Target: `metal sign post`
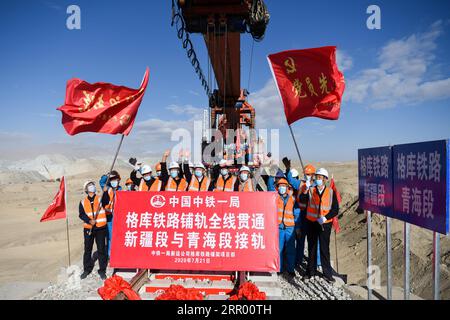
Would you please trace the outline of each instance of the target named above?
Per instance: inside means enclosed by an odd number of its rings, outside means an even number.
[[[433,232],[433,284],[434,300],[440,300],[440,236],[437,232]]]
[[[406,222],[404,224],[404,300],[409,300],[410,298],[410,224]]]
[[[368,300],[372,300],[372,294],[371,275],[371,265],[372,255],[371,240],[372,226],[371,215],[371,211],[366,211],[367,229],[367,282],[368,296]]]
[[[388,300],[392,300],[392,252],[391,231],[391,219],[390,217],[386,217],[386,254],[387,260],[386,264],[387,270],[387,298]]]

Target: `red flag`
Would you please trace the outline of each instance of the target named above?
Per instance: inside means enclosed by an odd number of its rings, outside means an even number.
[[[95,132],[113,134],[123,134],[128,135],[132,128],[138,109],[140,105],[148,83],[149,72],[148,67],[143,80],[139,89],[133,89],[122,86],[118,86],[108,83],[100,82],[92,84],[86,82],[80,79],[75,78],[68,81],[66,91],[65,104],[57,109],[62,112],[62,123],[66,131],[69,135],[73,135],[83,132]]]
[[[58,193],[55,196],[52,202],[47,209],[42,217],[41,216],[40,222],[43,222],[53,220],[66,218],[66,214],[65,193],[65,181],[64,177],[62,177]]]
[[[330,187],[336,195],[337,200],[339,204],[341,203],[342,199],[340,194],[336,187],[333,176],[332,179],[331,177]],[[334,230],[335,228],[336,233],[340,232],[340,226],[337,217],[334,217],[332,222],[333,226]]]
[[[338,69],[335,56],[336,48],[334,45],[325,47],[297,50],[291,50],[269,55],[268,58],[279,92],[283,102],[286,119],[289,124],[306,117],[317,117],[325,119],[334,120],[338,119],[340,110],[340,105],[345,86],[344,76]]]

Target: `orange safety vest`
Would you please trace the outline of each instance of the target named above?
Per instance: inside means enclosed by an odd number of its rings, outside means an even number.
[[[181,182],[177,185],[176,180],[171,177],[170,177],[165,188],[165,191],[185,191],[187,187],[187,183],[185,179],[183,178],[181,178]]]
[[[333,191],[331,188],[325,187],[322,193],[322,197],[320,198],[317,188],[310,189],[308,205],[307,206],[307,211],[306,218],[311,221],[315,222],[319,217],[326,216],[330,212],[332,204],[333,198]],[[326,223],[332,222],[332,219],[330,219],[325,222]],[[318,211],[320,207],[320,212]]]
[[[238,190],[242,192],[253,192],[254,190],[254,188],[253,183],[251,179],[248,179],[244,182],[240,182],[239,184],[239,188]]]
[[[232,176],[226,180],[226,184],[225,181],[222,175],[220,175],[216,183],[216,188],[213,190],[217,192],[218,191],[233,192],[234,190],[234,186],[236,181],[236,177],[234,176]]]
[[[109,215],[113,214],[115,198],[116,193],[113,188],[108,188],[108,192],[109,198],[110,199],[108,204],[104,207],[105,210],[107,215]]]
[[[139,191],[161,191],[162,183],[162,182],[159,178],[155,178],[155,180],[152,184],[150,188],[148,186],[146,183],[146,182],[142,177],[139,187]]]
[[[190,183],[188,187],[188,191],[208,191],[209,185],[210,185],[210,181],[209,177],[204,176],[200,183],[198,179],[196,176],[192,176]]]
[[[93,219],[97,209],[99,205],[99,196],[95,195],[94,200],[93,207],[92,209],[91,203],[88,197],[81,201],[81,203],[87,216],[92,220]],[[98,214],[96,218],[96,227],[99,228],[105,226],[106,226],[107,222],[106,214],[104,208],[101,207]],[[90,224],[84,223],[84,228],[88,229],[92,229],[92,227]]]
[[[284,200],[282,196],[278,195],[277,202],[278,221],[279,225],[283,224],[287,227],[291,227],[295,226],[294,209],[295,200],[292,196],[288,195],[288,201],[284,205]]]

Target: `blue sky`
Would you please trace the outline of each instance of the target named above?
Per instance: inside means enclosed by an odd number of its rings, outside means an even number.
[[[102,81],[134,87],[139,87],[146,66],[150,66],[150,81],[133,130],[125,140],[122,155],[160,154],[170,143],[170,130],[192,126],[193,120],[201,118],[208,101],[171,24],[171,1],[34,1],[0,2],[0,37],[2,44],[0,64],[0,112],[0,150],[5,154],[31,155],[41,152],[63,153],[69,151],[109,154],[120,137],[87,133],[69,137],[62,128],[60,112],[54,110],[64,102],[66,81],[74,76],[90,82]],[[425,1],[282,1],[266,0],[271,17],[264,41],[255,44],[250,85],[250,100],[256,110],[258,128],[280,128],[281,154],[295,157],[294,146],[285,122],[280,100],[276,92],[266,58],[268,54],[283,50],[336,45],[339,51],[339,60],[347,82],[339,121],[328,121],[315,118],[302,119],[293,125],[303,157],[311,161],[330,160],[339,161],[356,160],[358,148],[450,138],[450,125],[450,2],[445,0]],[[248,84],[249,59],[252,40],[249,34],[242,35],[241,86]],[[376,3],[381,9],[381,30],[369,30],[366,26],[366,7]],[[67,7],[76,3],[81,9],[81,30],[66,29]],[[194,45],[204,71],[207,65],[205,45],[199,36],[193,36]]]

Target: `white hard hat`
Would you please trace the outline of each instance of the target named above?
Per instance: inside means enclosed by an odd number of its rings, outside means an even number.
[[[246,166],[241,166],[241,169],[240,167],[239,172],[246,171],[250,172],[250,168]]]
[[[189,164],[189,168],[193,168],[194,166],[194,165],[190,160],[188,166]]]
[[[201,168],[205,170],[206,170],[205,166],[201,163],[196,163],[196,164],[192,166],[195,168]]]
[[[91,184],[95,185],[95,182],[91,180],[89,180],[85,182],[83,186],[83,190],[87,191],[86,190],[88,185]]]
[[[227,160],[223,159],[221,159],[219,163],[219,166],[222,167],[226,167],[228,163],[227,164]]]
[[[325,176],[328,180],[329,174],[328,176],[328,172],[327,170],[323,168],[318,168],[320,169],[317,169],[315,173],[316,175],[320,175]]]
[[[140,169],[141,175],[147,174],[152,172],[151,166],[147,165],[143,165],[145,166],[142,166],[141,171]]]
[[[168,168],[169,170],[174,169],[179,169],[179,164],[176,162],[171,162]]]
[[[295,169],[291,169],[290,172],[291,170],[291,174],[293,178],[295,178],[299,176],[299,172]]]

